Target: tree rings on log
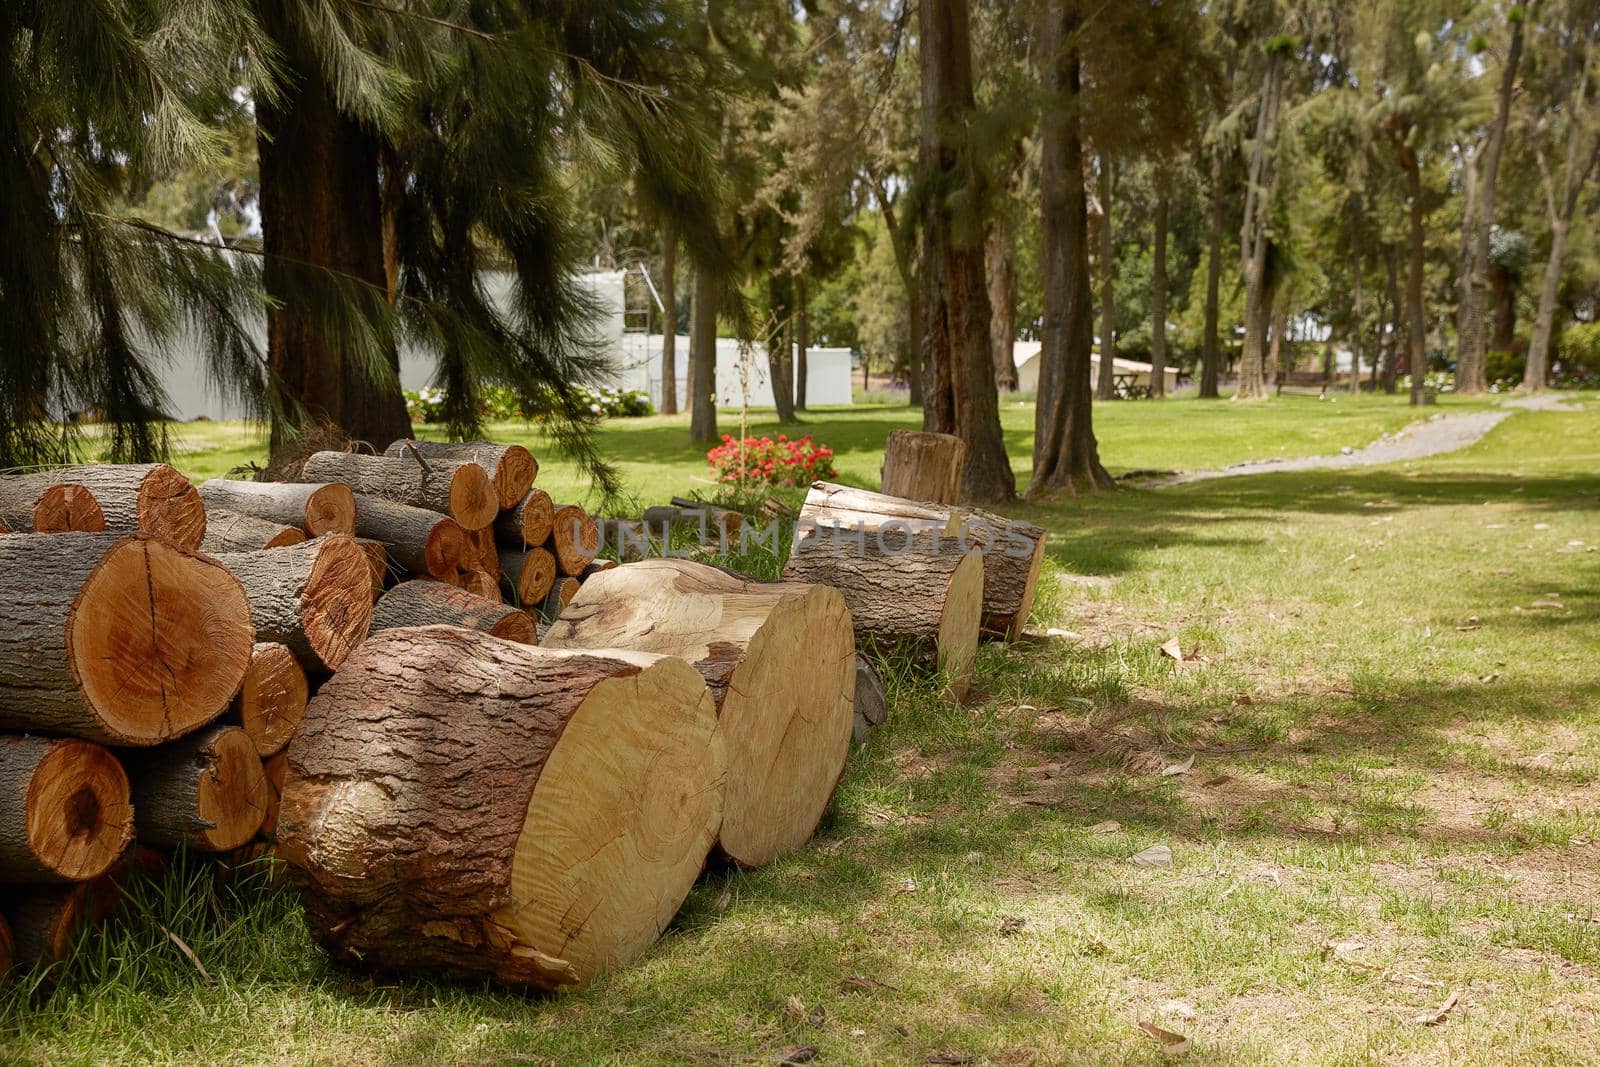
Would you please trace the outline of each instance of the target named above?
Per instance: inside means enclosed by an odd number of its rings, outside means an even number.
[[[347,535],[331,535],[289,547],[254,552],[221,554],[217,557],[234,575],[246,590],[257,638],[284,644],[313,667],[336,670],[351,650],[367,635],[372,609],[370,560],[364,551]]]
[[[356,522],[356,503],[351,488],[341,483],[324,484],[244,481],[213,479],[202,484],[197,491],[206,507],[236,512],[283,525],[298,527],[313,537],[329,534],[354,534]]]
[[[581,983],[634,958],[657,939],[695,882],[722,818],[724,756],[713,704],[702,678],[680,659],[625,652],[562,652],[528,647],[452,626],[384,630],[371,636],[316,696],[293,746],[278,827],[278,853],[302,891],[308,926],[335,957],[369,968],[433,971],[546,988]]]
[[[292,738],[304,714],[309,695],[307,674],[290,648],[277,642],[260,642],[255,645],[237,704],[239,724],[255,745],[258,753],[263,759],[281,751]]]
[[[728,782],[720,844],[723,852],[742,866],[757,867],[803,844],[814,834],[842,774],[852,731],[856,654],[849,613],[839,592],[827,586],[762,582],[684,559],[651,559],[591,575],[544,636],[544,647],[575,649],[622,648],[684,658],[702,674],[716,699],[728,763]]]
[[[200,851],[221,852],[237,848],[254,837],[264,821],[268,805],[268,791],[262,763],[253,741],[242,728],[216,725],[173,744],[139,754],[130,765],[137,837],[142,843],[166,847],[186,846]]]
[[[448,443],[428,441],[400,440],[390,444],[383,455],[390,458],[411,458],[413,450],[430,463],[434,460],[476,462],[489,474],[495,489],[500,510],[512,509],[525,497],[536,479],[539,468],[537,460],[525,447],[518,445],[503,445],[481,441]]]
[[[105,516],[92,492],[81,484],[71,482],[43,485],[37,478],[0,477],[0,531],[47,533],[74,532],[100,532],[106,529]]]
[[[249,602],[241,585],[218,561],[148,537],[70,532],[49,537],[18,535],[0,536],[0,729],[71,735],[108,744],[145,747],[180,737],[217,717],[238,691],[248,666],[254,638]]]
[[[384,547],[390,560],[412,574],[453,581],[469,550],[465,531],[459,523],[434,511],[396,503],[374,496],[358,496],[356,526],[359,537],[378,542]]]
[[[134,875],[153,876],[164,863],[160,853],[134,845],[105,873],[94,879],[72,884],[14,888],[0,896],[0,912],[11,929],[15,967],[20,973],[65,962],[80,936],[104,924],[122,909],[124,884]]]
[[[165,463],[146,464],[92,464],[63,467],[43,472],[14,476],[16,483],[38,486],[41,493],[48,485],[73,483],[88,491],[102,512],[105,530],[128,533],[139,532],[154,535],[185,549],[198,549],[204,536],[206,523],[205,509],[194,487],[183,474]]]
[[[446,460],[428,461],[426,468],[412,457],[398,458],[326,451],[315,453],[304,462],[303,477],[312,482],[345,482],[359,495],[372,496],[449,515],[467,529],[479,529],[492,524],[499,510],[498,498],[486,471],[478,463]]]
[[[207,512],[207,529],[201,548],[208,553],[244,552],[291,546],[302,543],[307,539],[303,530],[296,526],[289,526],[223,509],[212,509]]]
[[[133,839],[133,812],[128,779],[119,761],[105,748],[85,741],[28,736],[0,737],[0,877],[9,882],[81,881],[102,875],[116,862]]]
[[[596,558],[601,546],[599,529],[593,518],[581,507],[574,505],[559,505],[554,507],[549,545],[561,573],[570,576],[581,574],[586,566]]]
[[[554,507],[548,493],[536,488],[531,490],[510,508],[499,515],[493,528],[496,538],[507,545],[536,547],[544,544],[550,536],[554,519]]]
[[[499,570],[509,584],[516,604],[526,609],[536,610],[542,605],[556,578],[557,564],[552,553],[543,547],[524,550],[504,548],[498,552]]]
[[[504,639],[532,645],[538,643],[534,619],[525,611],[437,581],[420,579],[398,584],[381,598],[375,609],[372,622],[372,631],[436,624],[454,625],[485,632]]]

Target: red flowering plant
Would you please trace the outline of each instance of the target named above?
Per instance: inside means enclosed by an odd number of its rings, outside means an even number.
[[[722,435],[722,444],[708,451],[707,458],[718,481],[723,483],[744,484],[754,483],[782,487],[808,486],[813,480],[837,478],[837,472],[831,462],[833,450],[825,445],[816,444],[810,434],[792,441],[783,433],[775,439],[769,437],[736,439],[729,435]]]

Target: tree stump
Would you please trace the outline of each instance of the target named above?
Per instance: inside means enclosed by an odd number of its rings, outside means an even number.
[[[398,584],[385,594],[374,609],[372,631],[437,624],[454,625],[485,632],[504,639],[532,645],[538,643],[534,621],[525,611],[433,580],[414,580]]]
[[[553,554],[545,548],[522,550],[503,548],[498,553],[498,569],[510,586],[516,606],[538,609],[550,591],[556,577],[556,563]]]
[[[106,529],[105,516],[93,494],[81,484],[72,482],[42,485],[35,479],[7,476],[0,478],[0,527],[16,533],[100,532]]]
[[[179,471],[164,463],[147,464],[93,464],[63,467],[43,472],[12,476],[7,480],[14,489],[24,493],[32,486],[40,495],[51,485],[74,484],[89,492],[102,513],[105,531],[152,534],[185,549],[198,549],[205,533],[206,511],[195,489]]]
[[[654,559],[626,565],[589,577],[544,636],[544,647],[574,649],[620,648],[681,657],[704,676],[716,701],[727,757],[728,780],[720,844],[724,853],[743,867],[758,867],[811,839],[842,775],[850,739],[854,693],[855,647],[849,616],[839,591],[824,586],[760,582],[717,568],[678,559]]]
[[[444,460],[430,461],[426,469],[412,458],[397,459],[353,453],[325,451],[312,454],[303,465],[303,479],[315,482],[345,482],[358,496],[365,495],[448,515],[468,530],[491,526],[499,510],[498,498],[486,471],[476,463]]]
[[[202,550],[209,553],[248,552],[296,545],[306,541],[306,535],[299,527],[285,525],[222,509],[213,509],[207,511],[207,531],[201,545]]]
[[[339,483],[324,484],[240,481],[213,479],[202,484],[198,491],[206,508],[231,511],[283,525],[300,528],[312,537],[334,534],[354,534],[356,522],[356,502],[349,486]]]
[[[495,536],[500,542],[516,547],[524,546],[535,547],[543,545],[550,536],[554,518],[554,508],[550,497],[545,491],[536,488],[530,490],[521,500],[499,515],[493,527]]]
[[[581,507],[574,505],[556,505],[553,512],[552,525],[548,546],[554,556],[560,573],[571,576],[581,574],[585,567],[595,559],[601,547],[599,529],[593,518]]]
[[[253,839],[262,824],[268,805],[267,787],[262,764],[254,743],[241,727],[214,726],[172,744],[140,753],[129,762],[136,833],[142,844],[173,848],[183,846],[199,851],[222,852],[234,849]]]
[[[412,459],[413,450],[431,464],[434,460],[476,462],[489,474],[496,491],[498,506],[501,511],[513,508],[526,496],[537,477],[539,465],[536,459],[525,447],[518,445],[503,445],[482,441],[448,443],[428,441],[402,440],[390,444],[384,454],[387,458]]]
[[[315,697],[292,747],[278,828],[278,853],[301,890],[310,929],[335,958],[370,968],[433,971],[545,988],[580,983],[634,958],[658,938],[698,876],[722,818],[724,758],[712,700],[700,676],[680,660],[628,652],[576,653],[533,648],[452,626],[384,630],[370,637]]]
[[[309,685],[305,671],[290,648],[277,642],[260,642],[255,645],[237,704],[238,723],[255,744],[258,755],[264,759],[281,751],[291,740],[304,714],[309,697]]]
[[[69,735],[108,744],[143,747],[174,739],[211,721],[226,708],[243,681],[254,642],[249,603],[241,584],[218,562],[149,537],[69,532],[48,537],[17,535],[0,536],[0,729]]]
[[[384,547],[390,560],[411,574],[453,580],[468,550],[465,530],[455,521],[434,511],[409,506],[370,496],[359,496],[357,500],[356,532],[362,538],[376,541]]]
[[[885,494],[915,501],[954,504],[960,501],[960,485],[966,446],[960,437],[947,434],[898,429],[888,432],[885,444],[885,455],[881,475],[881,491]]]
[[[295,546],[252,552],[219,554],[216,558],[242,583],[250,603],[251,616],[258,639],[284,644],[311,667],[336,671],[351,649],[367,635],[372,609],[370,558],[348,535],[329,535]]]
[[[0,876],[7,882],[51,882],[88,880],[107,872],[133,840],[133,816],[128,779],[119,761],[106,749],[86,741],[28,736],[0,736]]]

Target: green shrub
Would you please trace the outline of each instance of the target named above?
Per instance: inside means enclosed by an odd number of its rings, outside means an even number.
[[[653,414],[653,407],[647,394],[642,391],[583,386],[577,389],[580,400],[595,417],[632,417]],[[480,414],[487,421],[509,421],[529,418],[514,391],[504,386],[488,386],[481,391]],[[429,386],[419,390],[408,390],[404,392],[409,416],[415,422],[433,423],[442,420],[446,397],[444,389]]]

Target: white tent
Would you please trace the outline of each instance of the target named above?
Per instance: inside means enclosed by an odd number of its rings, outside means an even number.
[[[1013,346],[1013,360],[1017,369],[1019,389],[1027,391],[1037,390],[1038,386],[1042,343],[1038,341],[1016,341]],[[1113,373],[1132,375],[1134,386],[1149,387],[1153,368],[1150,363],[1113,357]],[[1164,367],[1165,390],[1171,392],[1176,388],[1179,371],[1176,367]],[[1100,357],[1098,353],[1090,353],[1091,381],[1095,380],[1099,371]]]

